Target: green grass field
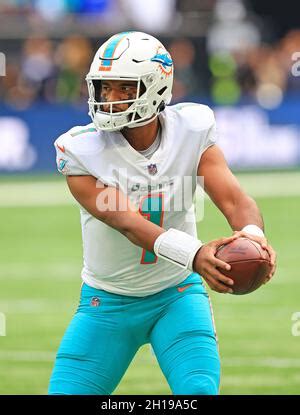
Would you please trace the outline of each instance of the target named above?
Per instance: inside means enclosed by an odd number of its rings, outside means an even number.
[[[81,240],[78,210],[69,197],[63,179],[21,180],[0,180],[0,227],[1,231],[0,248],[0,311],[6,315],[7,335],[0,337],[0,394],[46,394],[48,382],[57,348],[66,327],[77,306],[80,286],[81,254]],[[300,309],[300,279],[298,275],[298,261],[300,218],[300,174],[296,172],[288,173],[244,174],[239,177],[245,188],[254,195],[264,215],[267,234],[278,254],[278,269],[273,281],[250,295],[238,297],[210,292],[213,305],[219,341],[222,366],[221,394],[300,394],[300,337],[292,337],[292,314]],[[170,390],[148,345],[139,351],[115,393],[120,394],[169,394]],[[199,237],[205,241],[229,234],[230,230],[223,217],[210,202],[205,201],[205,220],[199,224]]]

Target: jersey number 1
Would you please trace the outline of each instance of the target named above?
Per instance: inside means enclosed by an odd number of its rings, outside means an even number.
[[[140,212],[146,219],[159,226],[162,226],[163,220],[163,211],[164,203],[163,196],[164,198],[163,192],[155,195],[150,194],[142,198],[139,209]],[[144,249],[143,249],[140,264],[153,264],[157,262],[158,257],[153,253]]]

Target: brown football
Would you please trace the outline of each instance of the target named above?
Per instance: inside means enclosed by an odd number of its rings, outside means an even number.
[[[262,248],[259,244],[252,240],[242,237],[244,238],[239,238],[225,245],[222,245],[217,251],[215,256],[225,262],[231,265],[231,269],[229,271],[223,270],[225,269],[220,270],[223,274],[229,277],[234,281],[234,285],[231,287],[233,290],[233,294],[240,295],[251,293],[260,287],[269,274],[271,269],[270,258],[268,252]]]

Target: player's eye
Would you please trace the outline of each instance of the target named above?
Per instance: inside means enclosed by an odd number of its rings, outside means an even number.
[[[102,85],[101,89],[102,93],[105,92],[105,93],[109,92],[110,89],[109,86],[105,85]]]
[[[132,86],[126,86],[126,85],[122,87],[122,91],[128,93],[135,93],[136,91],[136,87]]]

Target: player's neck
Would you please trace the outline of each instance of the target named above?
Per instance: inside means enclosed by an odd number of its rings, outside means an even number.
[[[148,148],[152,145],[156,138],[159,130],[160,124],[157,116],[153,121],[146,125],[141,127],[135,128],[125,128],[121,131],[123,135],[129,143],[135,150],[140,151],[146,150]]]

